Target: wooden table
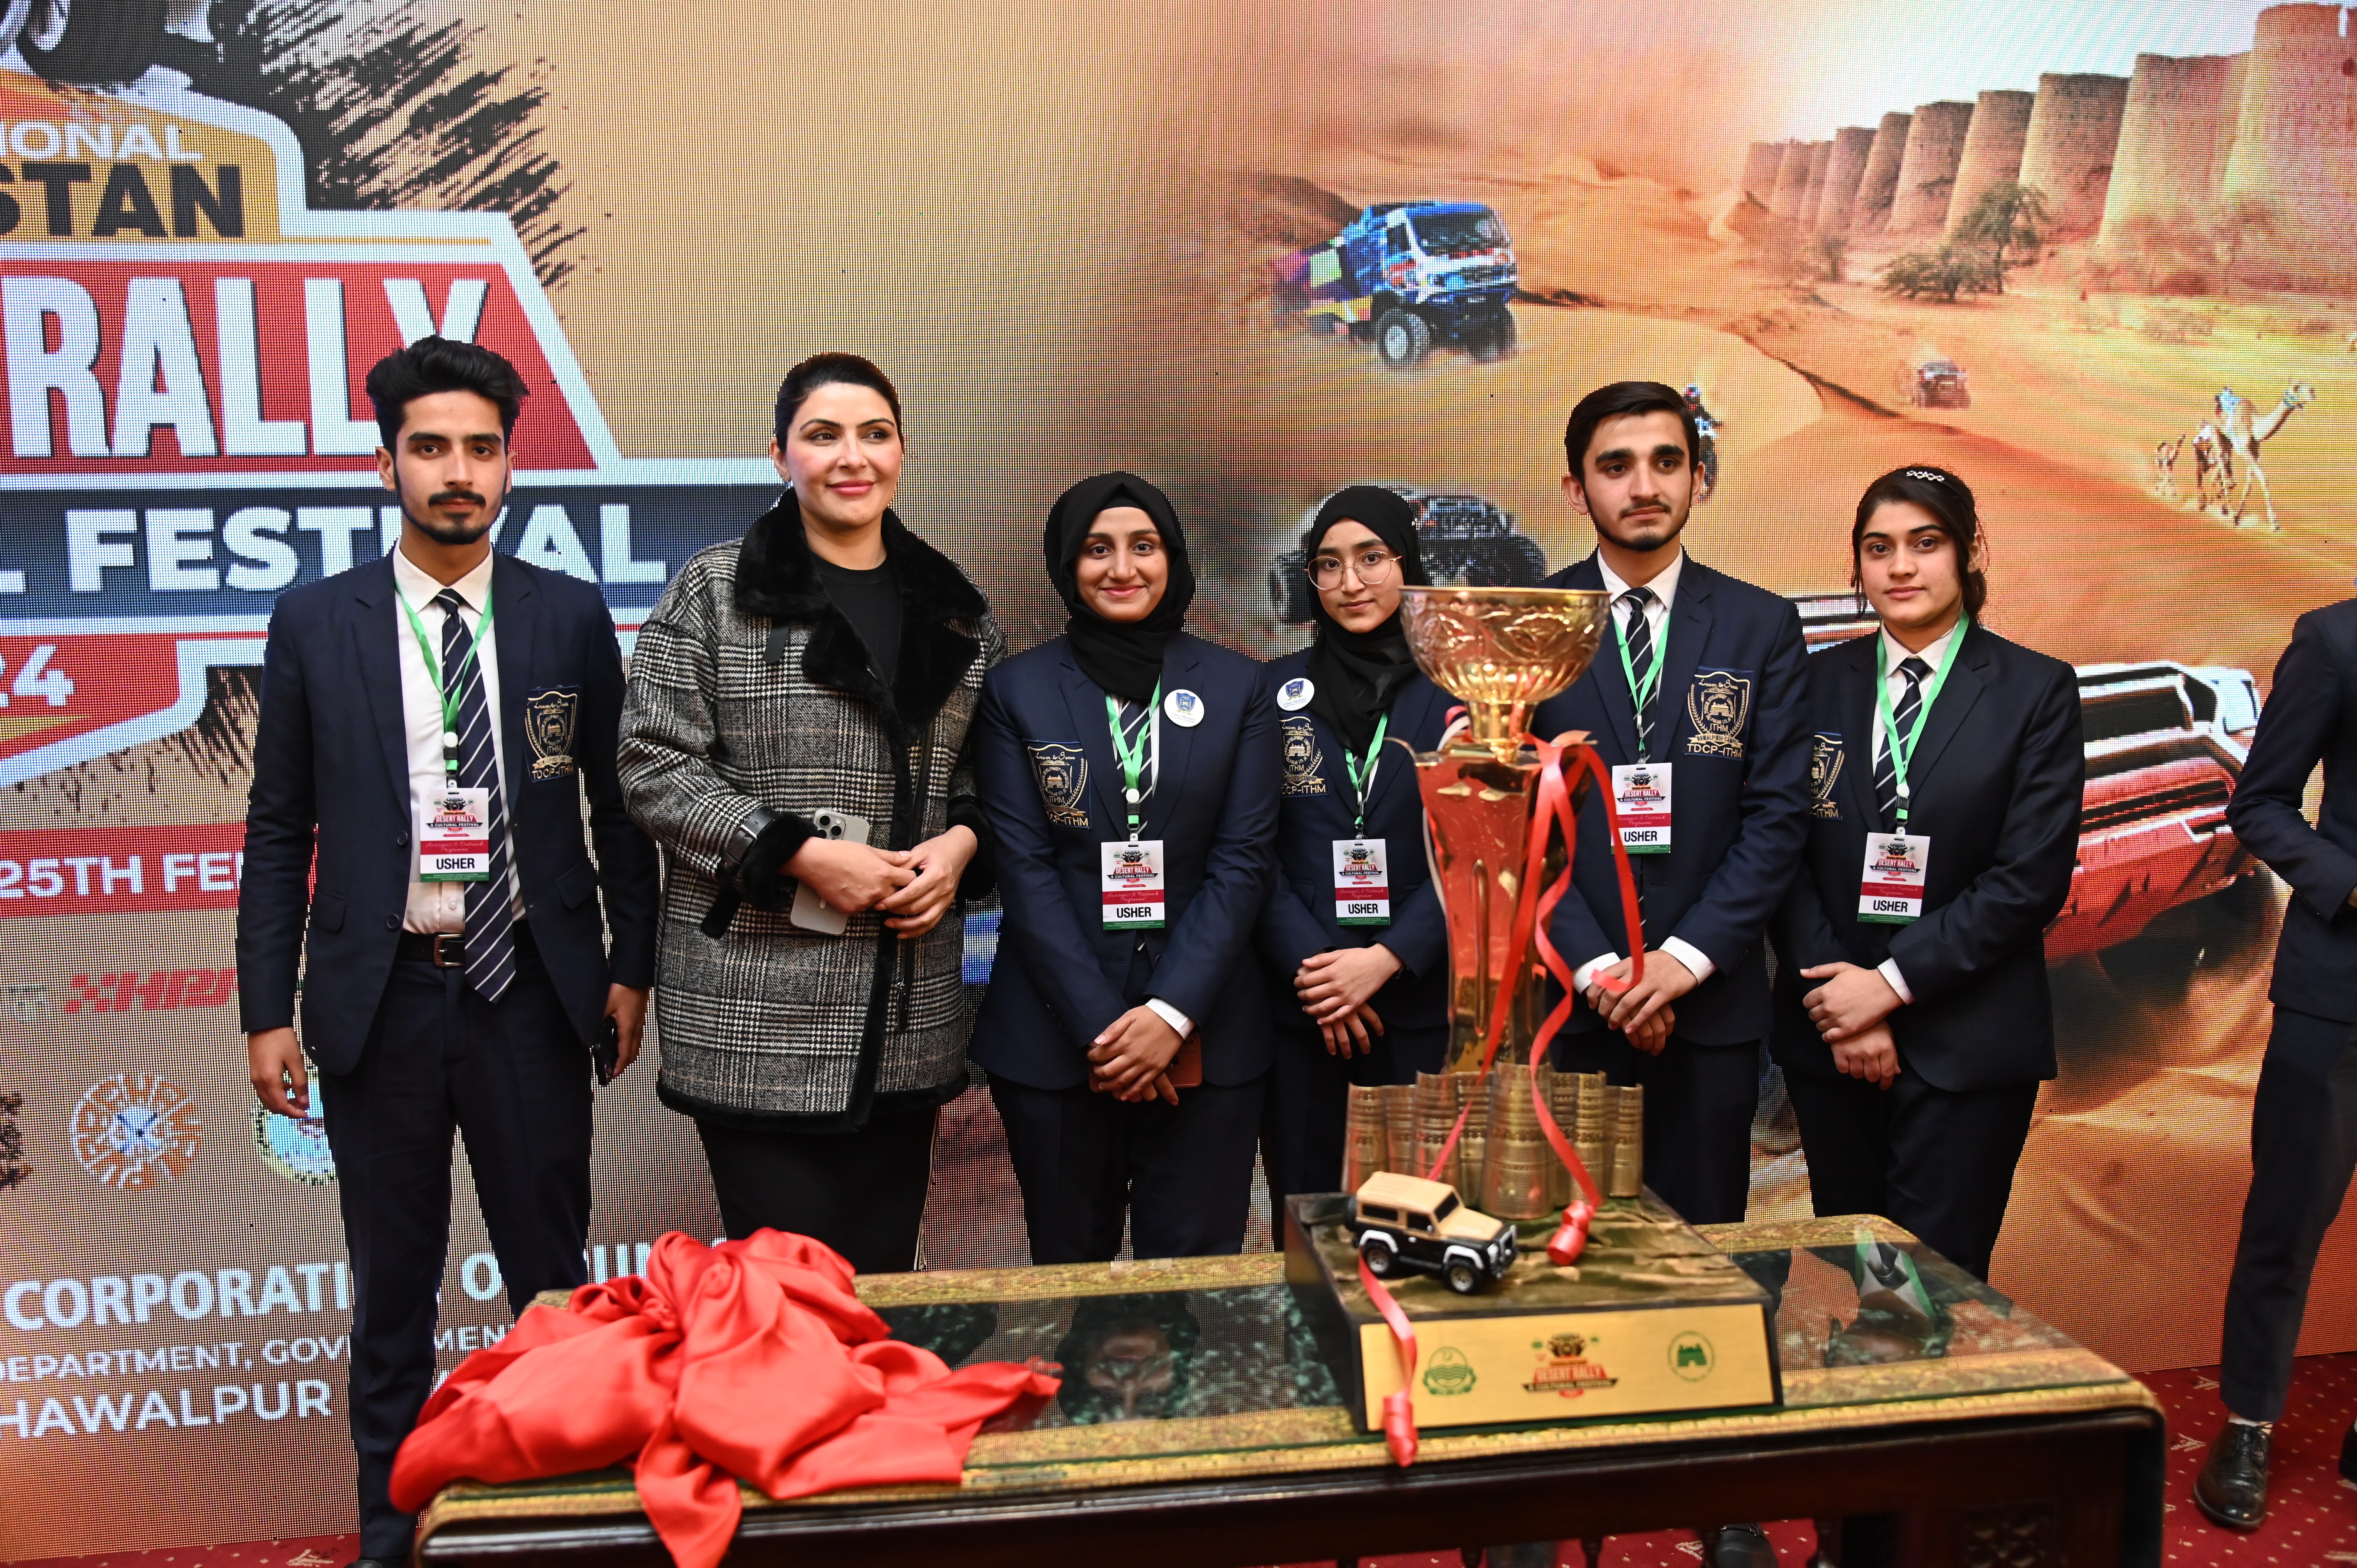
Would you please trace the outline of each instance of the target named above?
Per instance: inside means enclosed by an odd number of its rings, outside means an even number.
[[[907,1337],[957,1360],[1047,1356],[1066,1363],[1067,1391],[1027,1430],[977,1437],[962,1487],[877,1488],[779,1505],[750,1491],[731,1567],[823,1562],[1024,1568],[1089,1560],[1131,1568],[1264,1564],[1786,1518],[1895,1514],[1896,1561],[1933,1566],[2158,1563],[2163,1430],[2158,1402],[2128,1375],[1953,1269],[1886,1220],[1867,1222],[1912,1252],[1940,1306],[1933,1324],[1862,1307],[1849,1259],[1857,1220],[1706,1228],[1703,1233],[1778,1292],[1783,1405],[1695,1417],[1426,1434],[1415,1466],[1394,1466],[1380,1439],[1356,1432],[1287,1297],[1277,1255],[863,1277],[860,1292]],[[519,1486],[449,1487],[421,1520],[421,1564],[667,1563],[626,1475],[615,1472]]]

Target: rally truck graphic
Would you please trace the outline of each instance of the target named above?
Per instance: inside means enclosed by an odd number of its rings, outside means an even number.
[[[1412,200],[1369,206],[1334,238],[1279,258],[1271,295],[1279,320],[1297,319],[1316,333],[1345,330],[1354,341],[1371,343],[1383,365],[1401,370],[1418,364],[1437,344],[1455,345],[1480,360],[1506,358],[1516,346],[1516,328],[1509,306],[1519,281],[1515,256],[1504,226],[1487,205]]]
[[[484,344],[511,360],[533,390],[515,431],[516,488],[492,537],[499,550],[601,586],[626,647],[674,568],[770,505],[778,483],[765,460],[673,462],[622,456],[509,216],[493,212],[312,210],[307,199],[304,153],[289,128],[270,115],[189,91],[162,68],[113,92],[62,90],[0,63],[0,120],[25,163],[0,215],[0,787],[172,734],[197,722],[215,667],[258,664],[276,595],[386,553],[400,532],[400,511],[375,478],[376,430],[361,382],[375,360],[426,334]],[[31,37],[69,8],[37,0],[20,24]],[[63,901],[0,902],[0,914],[62,911]]]
[[[1479,495],[1427,491],[1400,484],[1383,484],[1415,509],[1421,557],[1428,577],[1437,585],[1535,586],[1546,576],[1545,554],[1536,541],[1517,532],[1514,515]],[[1272,607],[1281,622],[1290,625],[1310,621],[1313,591],[1306,574],[1307,557],[1297,548],[1281,553],[1272,561],[1268,579]],[[1305,532],[1316,517],[1316,506],[1303,512],[1299,526]]]
[[[2172,940],[2177,910],[2192,918],[2201,901],[2229,892],[2258,871],[2257,864],[2226,824],[2225,810],[2241,773],[2260,706],[2255,678],[2245,670],[2157,660],[2077,666],[2087,768],[2077,863],[2070,898],[2044,938],[2049,962],[2111,949],[2149,932]],[[1849,592],[1787,595],[1800,613],[1807,648],[1813,654],[1876,629],[1876,621]]]

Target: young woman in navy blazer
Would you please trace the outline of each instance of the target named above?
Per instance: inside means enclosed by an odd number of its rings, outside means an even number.
[[[1181,630],[1195,585],[1178,515],[1161,491],[1136,476],[1116,472],[1081,481],[1058,500],[1049,518],[1044,546],[1049,576],[1071,613],[1065,634],[993,669],[973,732],[978,789],[992,825],[1004,908],[997,959],[968,1054],[987,1070],[1021,1188],[1033,1258],[1039,1263],[1111,1260],[1120,1247],[1125,1209],[1137,1257],[1232,1253],[1242,1249],[1270,1052],[1270,1018],[1247,953],[1267,881],[1277,807],[1275,718],[1261,665]],[[1164,908],[1159,925],[1130,929],[1108,924],[1124,896],[1106,894],[1108,850],[1160,844]]]
[[[1778,1026],[1772,1044],[1797,1112],[1817,1214],[1881,1213],[1973,1274],[1986,1278],[2041,1080],[2056,1075],[2053,1025],[2041,933],[2065,903],[2074,870],[2085,769],[2077,682],[2071,666],[1994,635],[1975,619],[1986,596],[1978,521],[1971,490],[1953,472],[1919,465],[1881,476],[1858,502],[1852,534],[1854,580],[1883,628],[1811,659],[1812,804],[1804,864],[1776,918]],[[1861,916],[1870,840],[1885,857],[1894,830],[1928,839],[1919,917],[1891,924]],[[1886,890],[1871,901],[1885,913],[1908,914]]]
[[[1320,509],[1302,542],[1313,586],[1314,645],[1270,662],[1281,762],[1275,872],[1255,935],[1268,984],[1275,1045],[1262,1153],[1282,1238],[1282,1203],[1290,1193],[1333,1191],[1341,1181],[1349,1084],[1406,1084],[1443,1067],[1449,1036],[1448,942],[1442,906],[1429,875],[1414,752],[1437,746],[1453,700],[1420,672],[1410,656],[1398,614],[1403,585],[1426,584],[1412,507],[1383,487],[1353,486],[1335,493]],[[1337,841],[1381,840],[1389,913],[1380,923],[1341,924],[1335,860]]]

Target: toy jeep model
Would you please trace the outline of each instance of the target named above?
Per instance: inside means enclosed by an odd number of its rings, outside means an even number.
[[[1405,1268],[1438,1274],[1453,1292],[1467,1295],[1502,1277],[1516,1258],[1514,1227],[1464,1206],[1454,1188],[1447,1184],[1383,1171],[1369,1177],[1351,1201],[1347,1223],[1371,1273],[1386,1278]]]

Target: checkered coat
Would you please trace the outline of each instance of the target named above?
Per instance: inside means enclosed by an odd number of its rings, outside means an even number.
[[[638,636],[620,727],[620,777],[631,813],[661,846],[664,870],[656,987],[661,1099],[681,1112],[736,1124],[818,1131],[859,1128],[874,1111],[938,1104],[964,1085],[961,920],[955,908],[924,937],[903,942],[872,911],[853,916],[843,936],[810,933],[747,904],[717,940],[700,928],[717,894],[715,867],[742,822],[760,805],[804,817],[829,807],[869,821],[873,843],[906,849],[963,821],[985,841],[962,893],[987,875],[987,829],[974,798],[965,739],[986,671],[1006,648],[983,595],[957,566],[886,512],[883,541],[900,591],[903,623],[895,683],[882,687],[853,628],[824,593],[791,491],[740,540],[701,551],[677,574]]]

